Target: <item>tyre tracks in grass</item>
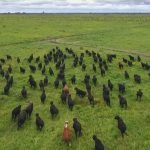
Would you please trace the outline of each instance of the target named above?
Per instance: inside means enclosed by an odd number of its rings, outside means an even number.
[[[146,58],[150,58],[150,54],[139,52],[141,50],[128,50],[109,47],[102,46],[98,45],[92,46],[93,45],[83,44],[83,45],[79,43],[81,41],[67,42],[65,40],[66,38],[77,37],[79,37],[87,35],[95,34],[97,33],[83,33],[79,34],[76,34],[63,36],[53,37],[48,37],[41,39],[37,39],[29,41],[23,41],[11,43],[5,44],[1,44],[0,47],[1,48],[8,46],[14,46],[24,44],[26,44],[39,43],[39,42],[44,44],[45,42],[48,43],[57,44],[61,44],[73,46],[82,47],[93,49],[93,48],[98,49],[102,49],[106,51],[107,53],[107,51],[116,52],[125,53],[129,55],[131,54],[134,55],[138,55],[142,56]]]

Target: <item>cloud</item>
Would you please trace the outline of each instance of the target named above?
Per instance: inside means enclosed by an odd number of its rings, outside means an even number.
[[[95,12],[140,12],[150,12],[150,0],[0,0],[0,12],[14,12],[18,11],[23,12],[43,12],[41,11],[50,12]]]

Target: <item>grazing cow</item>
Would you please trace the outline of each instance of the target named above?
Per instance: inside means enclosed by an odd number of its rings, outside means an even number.
[[[24,69],[26,68],[20,67],[20,72],[24,74],[26,70]]]
[[[58,108],[54,105],[52,101],[50,103],[50,111],[52,118],[52,119],[57,116],[59,112]]]
[[[33,103],[29,103],[29,104],[26,108],[25,110],[27,115],[27,117],[31,117],[31,116],[33,109]]]
[[[76,76],[74,74],[71,79],[71,83],[74,84],[76,84]]]
[[[8,81],[8,80],[10,76],[8,71],[6,71],[5,75],[4,75],[6,80]]]
[[[128,55],[131,61],[134,61],[136,59],[133,57],[134,56]]]
[[[41,71],[42,67],[42,63],[39,63],[38,66],[38,67]]]
[[[108,106],[110,107],[110,96],[103,92],[103,98],[107,105]]]
[[[35,73],[36,69],[36,67],[32,65],[29,65],[30,71],[34,73]]]
[[[118,95],[120,106],[122,109],[123,107],[127,108],[127,102],[126,98],[120,95]]]
[[[124,72],[125,79],[129,79],[129,75],[127,71]]]
[[[126,135],[126,125],[122,119],[122,118],[117,115],[116,117],[115,115],[115,118],[118,122],[118,128],[120,131],[123,138],[125,133]]]
[[[54,74],[54,73],[51,67],[50,66],[49,71],[50,76],[53,76]]]
[[[10,86],[11,88],[13,84],[13,76],[11,76],[8,81],[8,83]]]
[[[9,94],[10,86],[8,82],[7,82],[4,88],[4,94],[7,95]]]
[[[82,66],[82,71],[85,71],[86,69],[86,65],[84,63]]]
[[[63,90],[67,96],[69,93],[69,88],[65,82],[65,84]]]
[[[17,58],[17,62],[19,65],[20,61],[20,58],[18,56]]]
[[[119,69],[123,69],[123,65],[120,61],[119,64]]]
[[[35,61],[36,61],[37,64],[40,60],[40,56],[38,56]]]
[[[97,79],[95,75],[94,74],[92,80],[94,85],[95,87],[97,83]]]
[[[12,110],[12,120],[14,120],[14,122],[19,114],[20,114],[21,110],[21,105],[20,105],[16,107]]]
[[[76,119],[78,118],[73,118],[73,123],[74,121],[73,126],[73,127],[75,134],[77,140],[77,136],[78,137],[82,136],[82,130],[81,123]]]
[[[64,129],[63,134],[63,139],[68,145],[70,143],[71,139],[71,131],[68,126],[68,121],[65,121]]]
[[[123,84],[118,84],[119,90],[119,92],[123,94],[124,92],[125,94],[125,85]]]
[[[58,88],[59,84],[59,79],[57,78],[54,82],[55,89],[56,88]]]
[[[9,65],[8,70],[9,73],[12,73],[12,69],[11,65]]]
[[[137,60],[140,62],[141,61],[141,57],[139,56],[137,56]]]
[[[96,72],[96,66],[97,65],[93,64],[93,71]]]
[[[91,105],[94,107],[94,98],[92,94],[91,93],[90,91],[88,94],[88,99]]]
[[[22,127],[22,126],[25,122],[27,118],[27,114],[25,110],[22,110],[18,116],[18,120],[17,125],[18,123],[18,129]]]
[[[101,69],[101,75],[102,77],[105,76],[105,69],[101,68],[100,71]]]
[[[134,78],[135,82],[140,84],[141,82],[141,76],[136,74],[135,73]]]
[[[44,86],[47,86],[48,84],[48,76],[45,76],[44,81]]]
[[[74,102],[71,97],[71,95],[68,95],[68,106],[71,111],[72,111],[74,106]]]
[[[140,101],[143,95],[143,93],[141,89],[139,89],[136,94],[137,98],[137,101],[139,99]]]
[[[36,122],[37,130],[40,130],[41,131],[44,126],[44,122],[41,118],[37,112],[36,115]]]
[[[93,139],[95,143],[95,150],[104,150],[104,146],[100,139],[98,139],[96,135],[93,135]]]
[[[29,77],[29,80],[28,80],[30,84],[31,87],[36,88],[37,85],[36,82],[32,76],[31,74]]]
[[[109,79],[108,81],[108,86],[111,91],[113,90],[113,85]]]
[[[43,90],[40,98],[41,98],[41,103],[43,103],[43,105],[46,99],[46,95],[45,90]]]
[[[124,58],[123,57],[123,62],[126,63],[128,62],[128,60]]]
[[[65,92],[64,91],[63,89],[60,97],[63,104],[65,104],[67,99],[67,96]]]
[[[25,87],[24,85],[21,91],[21,94],[23,98],[27,98],[27,92]]]
[[[43,90],[44,88],[44,84],[43,80],[40,80],[39,84],[40,90]]]
[[[46,70],[45,65],[44,65],[41,71],[43,75],[45,74]]]
[[[86,92],[78,88],[75,88],[76,94],[77,95],[82,98],[85,97],[86,93]]]
[[[128,61],[128,65],[130,68],[133,64],[132,63],[132,61]]]
[[[7,59],[8,60],[12,60],[12,57],[10,55],[6,55]]]

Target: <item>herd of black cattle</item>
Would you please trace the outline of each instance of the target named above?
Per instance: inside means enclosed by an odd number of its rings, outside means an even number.
[[[99,68],[102,78],[109,69],[109,63],[112,63],[113,59],[117,58],[116,54],[108,54],[106,60],[102,58],[100,54],[93,51],[86,50],[85,52],[80,53],[79,57],[71,48],[66,48],[64,53],[59,47],[56,47],[46,54],[45,54],[43,58],[39,57],[34,58],[34,56],[32,53],[27,60],[29,64],[30,72],[35,73],[37,69],[41,70],[42,75],[45,75],[44,80],[40,80],[39,85],[40,90],[41,89],[42,93],[40,98],[42,103],[44,103],[46,99],[46,95],[45,88],[49,83],[48,78],[45,74],[46,68],[50,62],[54,63],[58,72],[58,73],[54,82],[54,87],[57,88],[60,86],[60,82],[62,82],[62,92],[60,97],[63,104],[67,104],[70,110],[72,110],[75,104],[71,96],[67,83],[65,79],[65,60],[68,58],[73,58],[72,67],[77,68],[75,67],[81,66],[83,71],[87,70],[87,66],[84,62],[85,56],[92,57],[93,61],[92,67],[95,74]],[[8,69],[4,71],[3,67],[8,60],[12,60],[12,56],[8,55],[7,54],[6,58],[0,58],[0,74],[6,81],[6,85],[4,86],[3,93],[8,96],[10,91],[13,85],[13,69],[11,65],[9,65]],[[75,90],[77,95],[82,98],[87,95],[90,104],[93,106],[95,105],[95,101],[91,91],[90,79],[95,87],[97,84],[97,78],[94,74],[92,78],[89,74],[85,74],[84,82],[86,89],[86,91],[76,87]],[[33,109],[33,103],[30,103],[25,109],[21,110],[21,104],[12,110],[12,119],[15,121],[17,118],[18,129],[24,124],[27,118],[31,116]],[[129,59],[123,58],[121,63],[120,61],[118,65],[119,69],[123,69],[125,64],[132,68],[134,60],[141,63],[141,67],[145,70],[150,70],[150,64],[142,62],[142,61],[139,55],[136,59],[134,56],[128,55]],[[113,83],[108,79],[108,83],[103,85],[103,99],[107,106],[111,107],[110,92],[113,91]],[[127,90],[124,84],[118,83],[118,89],[120,93],[118,96],[120,106],[123,108],[127,108],[127,102],[126,98],[122,94]],[[126,126],[123,120],[120,116],[115,116],[115,118],[118,122],[118,127],[121,133],[122,137],[123,137],[126,131]],[[52,118],[56,117],[59,112],[59,110],[51,100],[50,105],[50,111]],[[36,114],[36,121],[37,129],[43,130],[42,129],[44,125],[44,122],[37,112]],[[93,139],[95,142],[95,149],[100,150],[99,145],[104,150],[104,147],[100,140],[94,135]],[[37,83],[31,74],[28,81],[31,87],[31,88],[35,89],[37,87]],[[74,119],[75,128],[74,129],[77,137],[77,133],[81,131],[81,126],[80,122],[76,119]],[[140,75],[134,73],[134,79],[137,84],[140,84],[142,80]],[[28,95],[24,85],[21,91],[21,96],[26,99]],[[137,99],[141,100],[143,93],[141,89],[139,89],[136,94]],[[77,79],[75,74],[70,79],[72,84],[76,84]],[[55,76],[53,69],[49,66],[49,72],[50,76]],[[24,67],[20,66],[20,73],[25,74],[26,70]],[[125,79],[130,78],[128,71],[124,71],[124,75]],[[21,61],[19,57],[17,57],[17,62],[19,65]],[[31,64],[34,60],[36,65]],[[150,76],[150,73],[147,75]]]

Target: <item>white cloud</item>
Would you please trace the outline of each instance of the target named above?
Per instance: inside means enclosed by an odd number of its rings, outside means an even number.
[[[43,12],[41,11],[50,12],[150,12],[150,0],[105,0],[0,0],[0,12],[14,12],[18,11],[25,12]]]

